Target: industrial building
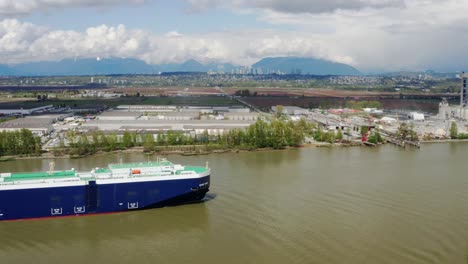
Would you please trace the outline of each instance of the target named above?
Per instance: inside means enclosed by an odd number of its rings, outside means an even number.
[[[48,105],[36,107],[32,106],[24,105],[19,106],[17,105],[1,105],[0,108],[0,114],[7,115],[28,115],[39,112],[48,110],[53,108],[53,105]]]
[[[245,107],[237,106],[185,106],[180,108],[180,111],[185,112],[198,111],[204,114],[223,113],[249,113],[250,109]]]
[[[191,120],[200,119],[200,115],[201,113],[196,111],[192,111],[190,112],[165,112],[159,113],[156,115],[150,115],[143,117],[142,118],[142,119],[153,120],[176,120],[180,121],[187,120]]]
[[[137,112],[117,111],[106,111],[101,114],[96,118],[99,120],[110,120],[123,121],[136,120],[143,115],[142,114],[141,112]]]
[[[425,119],[425,117],[423,113],[414,112],[410,112],[408,115],[408,118],[415,121],[424,121]]]
[[[135,131],[166,131],[170,130],[179,131],[184,131],[188,133],[193,132],[197,134],[202,134],[205,130],[211,135],[220,135],[233,129],[245,129],[255,122],[249,121],[219,120],[189,120],[185,121],[171,120],[133,120],[124,122],[113,120],[94,120],[86,122],[81,125],[81,131],[88,131],[98,130],[107,131],[120,131],[124,130]]]
[[[259,114],[255,112],[231,112],[227,113],[224,113],[224,118],[228,120],[237,120],[254,121],[258,120],[259,116]]]
[[[380,115],[383,114],[383,110],[375,108],[364,108],[363,110],[365,113],[374,114]]]
[[[467,82],[468,78],[468,74],[463,72],[460,76],[461,80],[460,102],[460,106],[452,106],[448,104],[447,100],[443,99],[443,101],[439,105],[439,111],[438,118],[443,120],[456,119],[468,121],[468,86]]]
[[[307,115],[311,112],[307,109],[301,108],[302,107],[292,106],[282,106],[283,108],[283,114],[290,115]],[[272,106],[272,110],[275,114],[277,111],[277,106]]]
[[[256,121],[259,117],[258,113],[251,113],[249,108],[239,107],[211,107],[187,106],[180,108],[173,106],[119,106],[114,110],[106,111],[96,117],[97,119],[103,121],[121,121],[144,120],[156,120],[179,121],[199,120],[201,119],[206,120],[215,119],[220,120],[225,119],[243,121]]]
[[[177,106],[172,106],[152,105],[120,105],[116,107],[116,110],[122,111],[137,112],[168,112],[177,111]]]
[[[32,133],[37,136],[43,136],[47,135],[54,130],[53,124],[58,121],[62,121],[71,114],[60,114],[56,115],[50,114],[51,115],[46,115],[30,116],[22,118],[19,118],[0,123],[0,132],[5,131],[11,132],[18,131],[22,129],[26,129],[31,130]]]

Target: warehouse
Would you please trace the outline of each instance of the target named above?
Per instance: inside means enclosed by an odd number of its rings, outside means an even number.
[[[259,118],[259,114],[254,112],[231,112],[227,113],[224,113],[224,118],[227,120],[242,120],[251,121],[255,121]]]
[[[307,115],[311,112],[307,109],[301,108],[302,107],[292,106],[282,106],[283,110],[282,113],[288,115]],[[277,106],[272,106],[272,110],[275,114],[277,111]]]
[[[200,112],[196,111],[192,111],[190,112],[165,112],[159,113],[156,115],[150,115],[144,118],[146,118],[150,120],[171,120],[182,121],[199,119],[200,117]]]
[[[126,121],[135,120],[142,116],[142,113],[138,112],[115,111],[106,111],[101,114],[96,118],[99,120],[106,120],[113,121],[111,120],[120,121]]]
[[[0,124],[0,132],[4,131],[9,132],[19,131],[22,129],[27,129],[31,131],[34,135],[39,136],[44,136],[50,133],[54,129],[52,124],[56,121],[55,117],[53,118],[43,118],[29,117],[25,117],[7,121]]]
[[[248,127],[255,122],[251,121],[221,120],[190,120],[186,121],[168,120],[135,120],[123,122],[114,120],[94,120],[83,123],[80,130],[87,131],[97,130],[108,131],[128,130],[133,131],[165,131],[169,130],[178,131],[195,132],[196,134],[200,134],[207,130],[210,134],[215,135],[234,129],[243,129]]]
[[[176,111],[178,107],[174,106],[173,106],[153,105],[121,105],[117,106],[116,110],[122,111],[137,112],[169,112]]]
[[[7,115],[29,115],[33,113],[44,111],[48,110],[53,108],[53,105],[49,105],[36,107],[27,105],[3,105],[1,106],[0,107],[0,114]]]

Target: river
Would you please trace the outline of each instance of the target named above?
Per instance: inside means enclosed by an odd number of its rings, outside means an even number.
[[[208,160],[212,171],[211,191],[203,203],[116,214],[41,220],[0,222],[0,263],[206,263],[345,263],[350,264],[383,263],[437,263],[466,264],[468,256],[468,143],[451,144],[424,144],[420,150],[414,149],[403,150],[390,145],[374,148],[306,148],[295,150],[217,154],[202,156],[168,156],[171,161],[185,164],[204,165]],[[125,162],[147,160],[147,156],[137,153],[102,155],[72,160],[56,160],[56,169],[72,168],[87,170],[121,160]],[[31,171],[48,169],[48,160],[18,160],[0,163],[0,171]]]

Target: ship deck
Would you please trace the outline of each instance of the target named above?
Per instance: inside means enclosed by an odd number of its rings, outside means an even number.
[[[142,176],[144,175],[132,175],[131,170],[138,170],[146,168],[164,168],[161,172],[157,173],[145,174],[144,176],[152,176],[156,177],[161,176],[174,175],[186,175],[192,173],[200,174],[209,171],[208,168],[196,166],[185,166],[175,165],[168,161],[163,161],[159,162],[124,163],[120,164],[109,164],[107,168],[97,168],[90,172],[78,172],[73,169],[71,170],[64,170],[49,172],[30,172],[8,173],[0,173],[0,182],[10,183],[37,180],[68,180],[66,179],[87,180],[96,179],[103,175],[110,175],[111,178],[116,177],[122,177],[115,175],[117,170],[128,169],[129,173],[129,176],[136,177]]]
[[[19,173],[11,173],[10,176],[5,177],[4,175],[3,180],[5,182],[9,182],[25,180],[31,180],[48,179],[67,178],[76,177],[76,172],[73,170],[64,170],[62,171],[55,171],[51,173],[49,172],[31,172],[27,173],[23,172]]]

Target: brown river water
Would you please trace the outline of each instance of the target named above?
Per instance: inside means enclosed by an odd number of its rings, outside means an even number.
[[[412,149],[403,150],[389,145],[376,148],[307,148],[295,150],[217,154],[191,157],[168,156],[172,162],[203,166],[208,160],[212,171],[211,191],[203,203],[116,214],[27,221],[0,222],[0,263],[80,263],[318,263],[377,264],[432,263],[466,264],[468,260],[468,143],[452,144],[424,144],[420,150]],[[56,160],[56,169],[74,168],[83,171],[117,162],[121,159],[125,162],[147,160],[147,156],[137,153],[102,155],[72,160]],[[48,170],[48,160],[18,160],[0,163],[1,172]]]

